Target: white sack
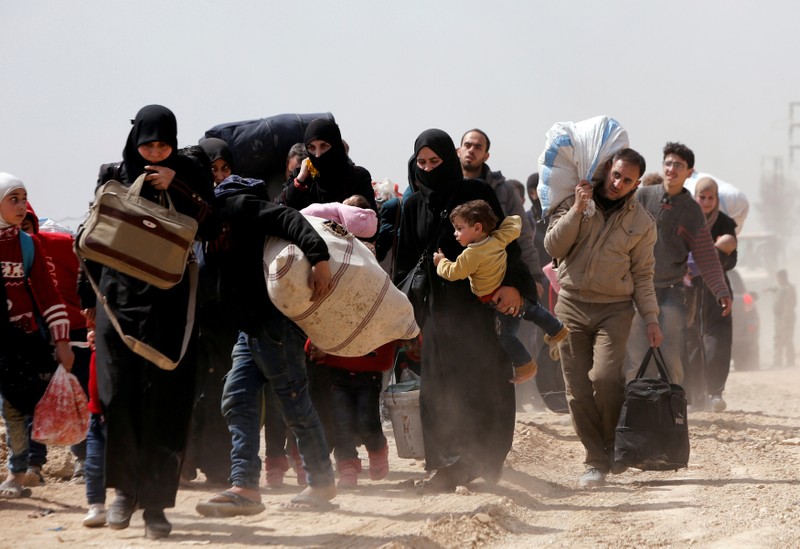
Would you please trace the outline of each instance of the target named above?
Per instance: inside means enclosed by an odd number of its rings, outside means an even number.
[[[628,146],[629,141],[627,133],[616,120],[607,116],[600,116],[577,122],[556,122],[547,133],[545,148],[538,160],[540,179],[537,189],[544,215],[574,193],[580,180],[591,180],[597,168],[613,157],[614,153]],[[594,211],[594,203],[590,202],[587,215],[592,215]]]
[[[684,187],[694,196],[696,182],[703,177],[708,177],[717,182],[719,194],[719,201],[720,211],[733,218],[737,225],[735,233],[740,234],[749,211],[749,201],[745,194],[733,185],[710,174],[695,171],[690,178],[685,181]]]
[[[310,216],[305,216],[327,243],[333,290],[322,301],[310,302],[311,290],[308,286],[311,265],[297,246],[279,238],[271,237],[266,240],[263,259],[267,289],[271,300],[278,309],[301,328],[318,348],[327,353],[339,356],[362,356],[391,341],[414,338],[420,331],[414,319],[413,309],[406,296],[395,287],[370,250],[349,232],[334,222]]]

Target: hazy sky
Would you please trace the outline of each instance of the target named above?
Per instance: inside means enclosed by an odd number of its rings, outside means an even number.
[[[25,181],[38,213],[77,225],[91,199],[99,164],[119,160],[132,117],[141,106],[155,102],[171,107],[178,119],[180,146],[193,144],[214,124],[291,112],[333,112],[351,149],[351,157],[378,179],[389,178],[404,185],[406,162],[417,134],[430,127],[441,127],[457,140],[470,127],[484,128],[492,140],[490,166],[523,181],[535,170],[546,132],[558,120],[578,120],[601,114],[613,116],[628,130],[632,145],[646,156],[649,171],[660,169],[660,149],[667,140],[680,140],[695,150],[698,170],[709,172],[742,188],[755,203],[763,159],[787,154],[790,101],[800,101],[800,74],[798,70],[800,4],[796,0],[774,1],[687,0],[457,1],[210,1],[36,1],[0,3],[0,171],[11,172]],[[751,211],[747,229],[757,229],[759,215]]]

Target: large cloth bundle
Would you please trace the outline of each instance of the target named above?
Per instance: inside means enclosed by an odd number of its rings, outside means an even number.
[[[288,151],[294,144],[304,142],[304,133],[309,123],[318,118],[334,119],[332,113],[311,113],[309,114],[282,114],[260,119],[219,124],[205,132],[205,137],[219,138],[226,142],[233,156],[235,174],[243,177],[259,179],[268,182],[278,175],[283,179]]]
[[[361,242],[337,223],[314,217],[305,216],[328,245],[333,290],[321,301],[310,302],[311,290],[308,285],[310,264],[298,247],[283,239],[272,237],[267,239],[264,250],[265,278],[270,299],[279,310],[301,328],[318,348],[329,354],[340,356],[362,356],[391,341],[414,338],[420,331],[415,321],[413,308],[404,295],[395,287],[370,250]]]
[[[573,195],[580,180],[591,180],[596,170],[613,157],[616,152],[627,147],[629,142],[627,133],[617,121],[607,116],[600,116],[577,122],[556,122],[547,133],[545,148],[538,160],[540,179],[537,190],[545,217],[553,207],[554,208],[567,198]],[[590,203],[587,215],[594,213],[594,204]]]
[[[736,233],[740,234],[749,211],[749,201],[747,197],[743,192],[733,185],[710,174],[695,171],[690,178],[686,180],[684,185],[687,190],[694,195],[696,182],[705,177],[713,179],[718,184],[719,204],[720,211],[721,211],[733,219],[737,223]]]

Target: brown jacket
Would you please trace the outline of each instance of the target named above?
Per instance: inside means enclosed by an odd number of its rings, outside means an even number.
[[[591,303],[612,303],[633,299],[642,318],[648,323],[656,323],[659,309],[653,284],[655,262],[653,251],[657,236],[655,223],[651,215],[630,194],[625,203],[610,215],[607,222],[599,209],[593,216],[587,218],[571,209],[575,201],[574,195],[561,203],[552,214],[544,242],[545,248],[557,262],[561,294],[576,300]]]

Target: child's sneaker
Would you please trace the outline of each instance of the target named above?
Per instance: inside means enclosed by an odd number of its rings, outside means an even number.
[[[89,511],[82,521],[83,526],[92,528],[93,527],[98,527],[106,525],[106,513],[104,504],[91,504],[89,507]]]
[[[286,456],[279,456],[281,457],[270,458],[266,458],[265,462],[266,476],[266,483],[268,488],[277,489],[282,487],[285,473],[289,470],[289,465],[288,460]]]
[[[368,450],[369,462],[369,475],[371,480],[382,480],[388,475],[389,469],[388,455],[389,449],[387,444],[382,449],[375,451]]]
[[[340,474],[337,484],[337,488],[350,489],[357,487],[358,475],[362,471],[361,460],[357,458],[350,459],[340,460],[336,462],[337,468]]]
[[[558,345],[558,343],[566,338],[569,333],[569,329],[565,326],[563,326],[560,331],[556,334],[552,336],[545,334],[544,338],[544,342],[548,343],[549,347],[549,353],[552,360],[556,361],[560,360],[560,351]]]

